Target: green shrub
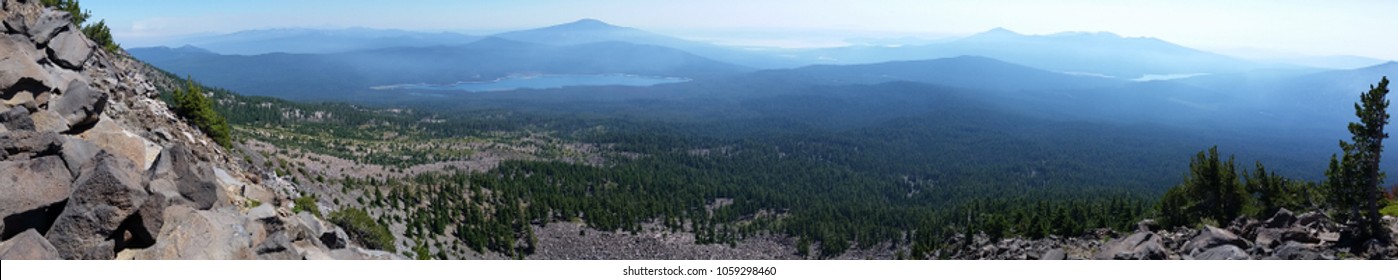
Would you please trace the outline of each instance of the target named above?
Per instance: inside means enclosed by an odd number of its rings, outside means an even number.
[[[193,125],[203,131],[211,138],[224,147],[231,147],[230,127],[225,118],[214,110],[214,101],[209,97],[204,95],[204,89],[190,78],[186,78],[186,90],[176,90],[173,94],[174,105],[173,109],[177,115],[186,119]]]
[[[1388,206],[1380,210],[1381,215],[1398,217],[1398,203],[1390,202]]]
[[[96,23],[81,27],[82,31],[87,37],[95,42],[108,52],[112,53],[116,53],[120,48],[119,44],[115,43],[110,33],[110,29],[105,24],[105,20],[100,20]]]
[[[321,213],[317,205],[317,200],[315,196],[301,196],[301,197],[294,199],[293,212],[298,213],[305,211],[308,211],[312,214],[317,217],[321,217]]]
[[[330,221],[335,224],[343,227],[351,238],[357,241],[367,248],[393,252],[398,250],[395,245],[395,238],[386,226],[377,222],[364,211],[357,208],[346,208],[330,214]]]

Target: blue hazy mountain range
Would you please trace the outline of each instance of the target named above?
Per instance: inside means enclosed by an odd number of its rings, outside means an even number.
[[[450,32],[419,32],[389,29],[356,28],[330,29],[284,28],[241,31],[227,34],[189,36],[174,39],[184,45],[194,46],[221,54],[244,55],[253,55],[279,52],[284,53],[331,53],[397,47],[459,45],[478,40],[482,37]]]
[[[422,47],[399,47],[327,54],[300,54],[274,53],[255,55],[221,55],[192,47],[174,48],[143,48],[128,50],[132,55],[160,68],[182,76],[189,76],[207,84],[226,88],[246,94],[305,100],[310,99],[333,99],[359,91],[372,91],[372,87],[403,84],[449,84],[463,82],[484,82],[517,75],[550,74],[623,74],[690,79],[704,79],[750,71],[745,67],[725,63],[670,48],[614,41],[562,46],[536,44],[489,37],[463,45]]]

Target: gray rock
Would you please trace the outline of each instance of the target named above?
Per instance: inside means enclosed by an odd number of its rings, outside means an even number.
[[[1151,219],[1145,219],[1137,222],[1137,231],[1153,232],[1160,229],[1159,224],[1155,220]]]
[[[296,260],[301,258],[290,251],[291,243],[291,239],[283,232],[279,232],[270,236],[255,247],[254,250],[260,259],[283,260]]]
[[[72,16],[68,13],[55,10],[45,9],[32,26],[28,26],[28,34],[38,45],[46,45],[57,35],[61,32],[73,28],[71,25]]]
[[[26,90],[21,90],[7,96],[2,96],[4,100],[0,100],[0,105],[12,107],[29,107],[38,108],[39,103],[37,101],[34,93]],[[35,106],[24,106],[28,103],[33,103]]]
[[[70,194],[72,177],[63,165],[63,161],[54,155],[32,159],[16,161],[0,161],[0,182],[0,214],[5,224],[3,237],[9,237],[28,229],[34,229],[47,232]]]
[[[164,223],[164,210],[172,205],[171,200],[163,193],[158,193],[152,192],[131,219],[128,220],[125,226],[132,236],[132,240],[125,247],[138,248],[146,248],[158,241],[158,234]]]
[[[54,111],[64,118],[68,123],[70,127],[77,128],[89,127],[94,124],[100,119],[102,111],[107,107],[108,99],[108,95],[104,92],[95,91],[86,83],[78,80],[74,80],[68,84],[62,95],[50,105],[50,109]]]
[[[37,63],[43,57],[28,39],[20,36],[0,34],[0,69],[6,69],[0,72],[0,90],[0,99],[8,100],[20,91],[27,91],[33,93],[47,92],[57,86],[51,80],[50,74]]]
[[[226,205],[227,196],[224,190],[218,186],[215,182],[209,179],[208,174],[211,173],[208,165],[202,163],[198,165],[198,175],[182,176],[182,180],[177,182],[177,186],[180,193],[183,197],[193,202],[197,209],[205,210],[219,206]]]
[[[276,218],[277,214],[276,209],[269,203],[263,203],[263,204],[253,208],[249,210],[247,215],[249,219],[257,220],[261,220],[271,218]]]
[[[220,206],[226,205],[227,195],[224,190],[216,184],[212,169],[207,163],[198,163],[190,150],[182,144],[176,144],[163,150],[159,156],[152,165],[148,174],[152,182],[163,179],[173,182],[180,196],[192,202],[191,206],[199,210],[205,210]]]
[[[23,107],[14,107],[0,113],[0,124],[11,130],[19,131],[24,130],[31,131],[35,130],[35,124],[30,115],[29,111]]]
[[[1275,250],[1273,256],[1279,259],[1288,260],[1315,260],[1322,259],[1322,256],[1316,246],[1293,241],[1289,241]]]
[[[155,245],[140,252],[135,258],[140,259],[159,259],[163,260],[186,259],[219,260],[239,260],[254,259],[256,256],[252,249],[253,244],[248,229],[243,226],[243,219],[237,214],[225,209],[210,211],[199,211],[183,205],[177,205],[166,208],[164,218],[166,222],[161,229]]]
[[[1382,218],[1385,223],[1389,225],[1389,229],[1392,233],[1394,237],[1393,240],[1398,240],[1398,217],[1386,216]]]
[[[82,167],[89,163],[97,154],[101,149],[91,143],[79,138],[69,136],[63,137],[62,144],[63,148],[61,154],[66,166],[72,174],[80,176]]]
[[[1231,232],[1242,237],[1255,236],[1257,229],[1261,227],[1261,222],[1245,216],[1240,216],[1230,223],[1229,227],[1227,229]]]
[[[1274,215],[1265,222],[1265,227],[1270,228],[1285,228],[1290,227],[1296,222],[1296,218],[1294,214],[1290,211],[1284,208],[1277,211]]]
[[[66,120],[54,111],[46,110],[40,110],[30,115],[35,127],[35,131],[46,132],[64,132],[69,130],[70,128]]]
[[[1206,226],[1202,229],[1200,229],[1198,233],[1186,243],[1183,249],[1188,252],[1201,251],[1224,245],[1232,245],[1236,247],[1243,248],[1249,247],[1246,241],[1229,231],[1211,226]]]
[[[56,260],[60,258],[55,248],[42,236],[35,229],[30,229],[19,234],[12,238],[0,243],[0,260]]]
[[[1066,260],[1067,258],[1065,251],[1061,249],[1053,249],[1046,252],[1041,256],[1040,260]]]
[[[122,158],[114,156],[103,151],[98,154],[89,165],[84,167],[82,174],[74,183],[74,189],[63,211],[55,222],[47,237],[64,259],[111,259],[114,255],[114,240],[125,239],[117,229],[147,200],[148,195],[142,187],[134,163]]]
[[[80,32],[71,29],[58,33],[50,43],[48,49],[50,59],[56,64],[64,68],[76,70],[81,70],[86,61],[91,58],[95,50],[96,45],[83,36]]]
[[[334,260],[326,248],[316,246],[307,241],[299,241],[294,243],[293,242],[293,247],[298,254],[305,260]]]
[[[290,231],[289,233],[294,240],[318,240],[326,231],[326,226],[317,218],[308,212],[302,212],[294,216],[293,222],[288,227]]]
[[[1199,260],[1247,260],[1251,258],[1249,254],[1239,247],[1229,244],[1214,247],[1192,255],[1194,259]]]
[[[4,134],[0,134],[0,160],[8,159],[12,160],[23,159],[53,155],[57,155],[61,149],[61,138],[57,133],[49,132],[19,131],[11,131]]]
[[[1297,224],[1304,227],[1317,229],[1326,227],[1330,222],[1330,218],[1320,212],[1316,211],[1312,211],[1297,216]]]
[[[1105,245],[1100,252],[1093,256],[1096,259],[1137,260],[1157,260],[1166,258],[1167,254],[1159,236],[1150,232],[1137,232],[1125,238],[1111,241]]]
[[[1255,239],[1256,244],[1265,248],[1274,248],[1288,242],[1317,243],[1321,241],[1318,237],[1313,235],[1304,228],[1295,227],[1289,228],[1265,228],[1259,230]]]

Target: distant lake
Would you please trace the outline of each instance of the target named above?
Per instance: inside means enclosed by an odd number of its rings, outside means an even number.
[[[484,82],[460,82],[452,84],[409,84],[378,86],[372,88],[379,90],[402,89],[433,90],[462,90],[475,92],[504,91],[520,89],[544,89],[559,88],[571,86],[636,86],[641,87],[669,83],[685,82],[691,80],[686,78],[664,77],[657,77],[623,74],[562,74],[558,75],[544,75],[512,76]]]

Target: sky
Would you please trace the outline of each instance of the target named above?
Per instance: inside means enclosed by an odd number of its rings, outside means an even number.
[[[897,0],[828,1],[816,0],[717,0],[695,1],[611,0],[520,0],[508,1],[428,0],[365,1],[349,0],[248,0],[230,1],[144,0],[81,0],[82,8],[92,11],[94,20],[105,19],[119,43],[129,47],[149,46],[180,35],[228,33],[245,30],[277,28],[337,28],[360,27],[431,31],[448,31],[479,35],[565,23],[584,18],[594,18],[615,24],[683,38],[726,44],[777,47],[824,47],[841,45],[854,39],[911,38],[922,40],[952,38],[1001,27],[1027,34],[1047,34],[1072,31],[1110,32],[1129,37],[1153,37],[1195,48],[1230,53],[1321,55],[1353,55],[1398,61],[1398,36],[1394,36],[1398,21],[1398,0],[1237,0],[1225,1],[1201,0],[1151,1],[1062,0],[1048,1],[1012,0],[953,1]]]

